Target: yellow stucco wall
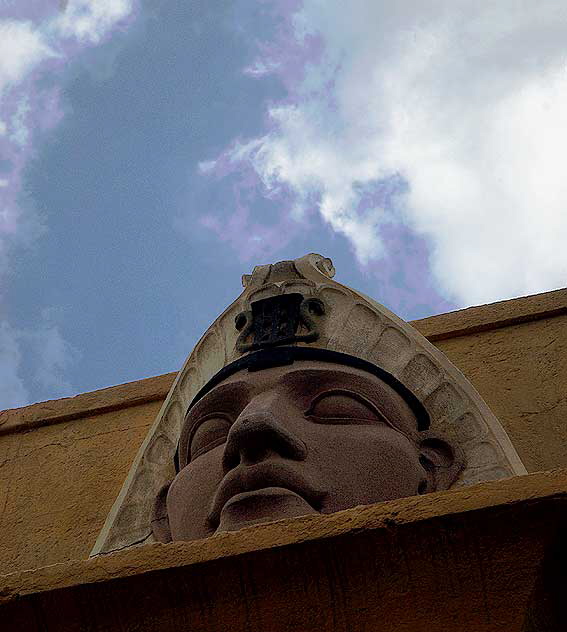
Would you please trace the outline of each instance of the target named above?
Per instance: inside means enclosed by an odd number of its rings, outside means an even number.
[[[441,341],[435,343],[471,381],[503,425],[523,462],[529,472],[567,467],[567,314],[533,322]]]
[[[0,574],[87,557],[127,473],[131,462],[158,410],[173,379],[173,373],[92,393],[0,413]],[[415,322],[415,326],[445,353],[473,383],[503,424],[529,472],[567,466],[567,290],[553,292],[437,316]]]
[[[0,437],[0,505],[3,509],[0,519],[0,575],[17,569],[32,568],[52,564],[60,561],[87,557],[141,442],[160,407],[160,401],[41,427],[26,433],[9,434]]]

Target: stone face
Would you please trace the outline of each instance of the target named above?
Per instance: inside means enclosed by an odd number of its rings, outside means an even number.
[[[0,429],[0,574],[86,557],[119,490],[130,465],[173,380],[173,373],[159,378],[161,390],[156,391],[153,379],[1,413],[0,418],[8,420]],[[567,404],[564,399],[567,371],[567,290],[544,294],[432,317],[412,324],[433,339],[441,332],[443,337],[435,343],[473,383],[500,420],[530,472],[567,466]],[[116,406],[138,401],[149,393],[162,399],[153,403],[134,405],[118,410]],[[437,386],[433,382],[422,385],[424,395],[433,391]],[[461,419],[469,426],[473,423],[466,413]],[[517,324],[510,322],[510,315],[525,322]],[[110,405],[112,410],[103,414],[95,414]],[[460,332],[458,336],[450,338],[450,331]],[[510,324],[500,328],[503,318]],[[474,432],[482,435],[483,429],[479,428]],[[467,334],[469,324],[474,332]],[[68,492],[61,486],[66,482]],[[490,329],[492,320],[496,329]]]
[[[165,499],[163,489],[159,495],[152,527],[157,541],[190,540],[207,537],[219,531],[233,531],[252,524],[308,514],[328,514],[348,508],[450,488],[465,466],[463,454],[439,435],[429,432],[429,419],[423,407],[411,409],[419,403],[400,383],[383,379],[360,368],[318,360],[311,360],[254,371],[239,370],[212,388],[188,411],[181,432],[178,455],[180,470],[173,480]]]

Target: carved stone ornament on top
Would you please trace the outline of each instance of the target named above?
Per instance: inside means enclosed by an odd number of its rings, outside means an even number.
[[[333,280],[334,270],[331,260],[316,254],[309,254],[299,259],[254,267],[253,274],[242,276],[244,290],[239,298],[222,313],[206,332],[187,359],[136,456],[121,490],[90,555],[106,553],[155,540],[151,524],[155,498],[176,475],[175,460],[185,415],[192,402],[198,400],[204,389],[223,379],[223,370],[238,361],[245,362],[249,372],[263,367],[253,365],[267,355],[287,353],[299,358],[302,348],[322,350],[338,357],[342,354],[389,375],[398,388],[408,393],[427,414],[431,430],[442,434],[464,457],[463,466],[452,484],[461,485],[525,474],[526,470],[501,425],[472,385],[443,353],[412,327],[380,304],[358,292]],[[275,364],[287,364],[281,358]]]

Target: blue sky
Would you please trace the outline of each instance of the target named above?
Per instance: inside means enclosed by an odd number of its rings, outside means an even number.
[[[87,0],[0,0],[0,409],[56,398],[178,369],[206,327],[240,292],[240,276],[257,264],[319,252],[334,259],[338,279],[370,295],[407,319],[566,286],[567,190],[564,169],[567,140],[567,11],[559,2],[520,3],[418,2],[350,2],[285,1]]]

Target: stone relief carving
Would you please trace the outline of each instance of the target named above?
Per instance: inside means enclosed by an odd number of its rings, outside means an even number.
[[[253,523],[316,511],[326,513],[352,506],[525,473],[525,469],[503,429],[474,388],[447,358],[409,325],[372,299],[332,280],[334,272],[331,260],[312,254],[296,260],[258,267],[243,277],[244,292],[209,328],[185,363],[140,450],[91,554],[96,555],[150,541],[204,537],[219,530],[231,530]]]
[[[330,513],[351,507],[448,488],[456,480],[464,465],[463,452],[429,429],[429,416],[418,400],[391,376],[351,356],[325,350],[283,348],[250,356],[247,363],[237,362],[234,371],[200,397],[186,415],[179,442],[178,473],[158,496],[152,523],[154,536],[162,542],[196,539],[266,521],[315,513]]]

